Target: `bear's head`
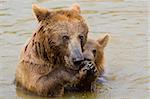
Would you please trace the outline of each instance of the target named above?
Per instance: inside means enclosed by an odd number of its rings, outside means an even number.
[[[83,49],[84,50],[83,53],[85,60],[91,61],[95,61],[93,62],[95,63],[99,73],[103,73],[104,71],[103,63],[104,61],[104,49],[106,46],[108,42],[109,38],[109,37],[107,34],[105,37],[101,38],[96,41],[92,39],[88,39],[86,44],[85,45]]]
[[[82,49],[87,39],[88,27],[84,19],[80,14],[80,8],[78,4],[74,4],[70,7],[72,8],[65,9],[53,10],[49,10],[45,8],[39,7],[39,6],[34,4],[32,7],[33,9],[33,11],[38,21],[39,25],[39,26],[35,34],[34,35],[36,39],[35,40],[43,44],[43,48],[44,49],[40,48],[45,51],[41,51],[41,53],[46,53],[42,56],[46,59],[45,60],[53,62],[55,64],[59,63],[60,64],[68,63],[70,66],[78,66],[79,63],[84,60],[83,54],[82,53]]]

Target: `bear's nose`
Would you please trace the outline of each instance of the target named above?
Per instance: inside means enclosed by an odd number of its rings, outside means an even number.
[[[84,58],[84,60],[89,61],[93,61],[89,58]]]
[[[81,57],[73,58],[73,61],[74,65],[78,66],[79,65],[80,65],[83,60],[84,62],[84,57],[83,56]]]

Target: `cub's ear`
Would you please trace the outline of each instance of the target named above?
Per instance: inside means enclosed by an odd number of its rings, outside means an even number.
[[[36,4],[33,4],[32,7],[34,13],[36,17],[39,22],[44,19],[47,13],[49,12],[48,9],[41,7]]]
[[[105,35],[103,38],[99,39],[98,38],[98,42],[103,48],[106,47],[107,44],[109,40],[110,36],[109,35]]]
[[[74,3],[70,8],[72,10],[78,13],[81,13],[80,5],[78,3]]]

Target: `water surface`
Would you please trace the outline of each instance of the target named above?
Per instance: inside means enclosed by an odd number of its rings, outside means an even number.
[[[111,34],[111,39],[108,46],[105,50],[106,64],[106,72],[105,76],[109,80],[101,86],[96,94],[88,93],[72,94],[66,95],[62,98],[70,98],[74,99],[78,98],[93,99],[129,99],[148,99],[150,96],[149,94],[150,90],[150,76],[149,72],[150,64],[149,65],[150,60],[148,52],[148,41],[150,41],[148,31],[148,5],[149,1],[139,0],[0,0],[0,98],[20,98],[27,99],[42,98],[19,90],[16,91],[15,87],[12,83],[14,79],[16,66],[20,49],[29,37],[31,37],[32,33],[37,27],[37,23],[33,16],[31,6],[34,2],[40,5],[50,9],[54,9],[63,8],[68,6],[77,1],[81,6],[82,10],[82,14],[86,19],[89,25],[90,29],[89,37],[90,36],[94,37],[92,38],[97,38],[106,33]]]

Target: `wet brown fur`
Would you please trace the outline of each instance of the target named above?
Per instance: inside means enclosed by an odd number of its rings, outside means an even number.
[[[77,11],[78,6],[73,6],[72,9],[55,10],[50,11],[44,8],[41,8],[36,5],[33,5],[33,10],[38,21],[39,21],[39,25],[37,30],[33,33],[33,35],[30,39],[25,45],[22,49],[21,52],[18,65],[17,64],[16,76],[15,81],[16,79],[16,86],[37,94],[43,96],[59,96],[63,95],[63,88],[65,84],[78,82],[78,78],[84,74],[79,72],[75,70],[74,69],[73,65],[66,61],[64,57],[69,55],[70,54],[68,50],[68,44],[66,44],[62,43],[61,37],[65,32],[70,38],[71,39],[77,39],[76,42],[80,42],[78,38],[79,33],[83,35],[84,35],[85,38],[83,43],[82,46],[86,43],[87,34],[88,32],[88,28],[82,16],[78,13],[80,11]]]
[[[99,38],[99,39],[95,41],[94,39],[88,39],[86,44],[85,44],[83,53],[85,58],[88,58],[96,64],[94,65],[97,71],[95,74],[87,76],[85,75],[86,77],[85,78],[80,80],[80,81],[77,85],[80,89],[82,91],[90,91],[94,90],[94,82],[97,78],[98,77],[102,76],[104,72],[104,49],[106,46],[108,42],[109,38],[108,34],[107,36],[106,34],[103,38]],[[93,54],[93,50],[96,50],[95,54],[94,52]]]
[[[98,74],[100,75],[104,73],[104,65],[103,67],[104,63],[104,48],[105,48],[107,44],[109,39],[109,35],[106,35],[102,38],[100,38],[97,40],[96,41],[92,39],[88,39],[86,45],[85,43],[83,54],[86,54],[85,57],[91,56],[92,58],[89,59],[93,61],[94,61],[94,62],[96,65],[97,71],[98,69]],[[94,56],[93,50],[96,50],[96,52]]]

